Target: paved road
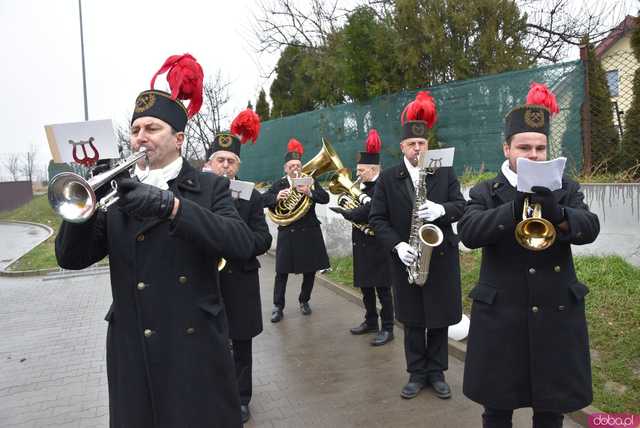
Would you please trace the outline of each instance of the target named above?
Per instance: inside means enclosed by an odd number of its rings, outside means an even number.
[[[14,260],[22,256],[49,236],[49,232],[44,227],[23,223],[17,223],[0,221],[0,235],[2,238],[2,243],[0,246],[0,270],[4,269]]]
[[[453,398],[445,401],[438,399],[427,389],[414,400],[402,400],[398,393],[406,380],[401,333],[397,331],[397,339],[386,347],[374,348],[368,345],[370,337],[352,337],[347,329],[361,321],[362,312],[359,307],[320,285],[315,289],[312,300],[313,314],[309,317],[300,316],[296,303],[301,277],[291,276],[287,294],[288,302],[283,322],[275,325],[268,321],[272,291],[274,260],[269,256],[261,257],[265,330],[254,342],[254,397],[251,404],[253,418],[247,427],[434,427],[477,428],[480,424],[481,407],[463,397],[461,392],[462,364],[451,357],[447,378],[453,388]],[[104,350],[106,323],[103,319],[110,302],[109,276],[94,272],[88,275],[35,278],[0,278],[0,428],[73,427],[108,427],[108,408]],[[521,411],[516,414],[515,427],[530,427],[530,411]],[[574,423],[566,422],[565,427],[576,427]]]

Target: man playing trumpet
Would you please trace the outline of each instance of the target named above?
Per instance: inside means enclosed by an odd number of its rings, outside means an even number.
[[[473,301],[465,367],[463,391],[466,396],[484,406],[482,427],[487,428],[512,427],[512,410],[523,407],[533,407],[533,428],[562,428],[563,414],[583,408],[592,402],[591,370],[587,326],[585,318],[585,299],[588,289],[576,279],[570,244],[588,244],[595,240],[599,232],[598,217],[589,211],[578,184],[564,176],[561,189],[552,192],[544,187],[532,188],[534,194],[525,194],[516,190],[518,178],[517,158],[525,158],[531,161],[543,161],[547,159],[551,115],[558,112],[555,96],[543,85],[533,83],[525,105],[515,108],[505,118],[504,162],[496,178],[481,182],[470,190],[470,200],[457,227],[462,241],[468,248],[483,248],[479,282],[469,294]],[[541,207],[542,216],[556,235],[548,248],[526,248],[516,238],[517,225],[523,220],[524,200]]]

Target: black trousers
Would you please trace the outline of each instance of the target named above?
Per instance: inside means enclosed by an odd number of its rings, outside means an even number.
[[[380,317],[381,319],[381,330],[393,331],[394,314],[392,297],[390,287],[368,287],[366,288],[361,288],[364,306],[366,311],[365,316],[365,322],[371,326],[378,326],[378,316],[376,304],[376,292],[381,305]]]
[[[426,383],[444,379],[444,373],[448,368],[448,352],[447,327],[428,329],[425,340],[425,328],[404,326],[404,342],[407,370],[410,375],[410,381]]]
[[[286,285],[288,277],[288,273],[276,273],[274,288],[274,305],[284,310],[285,304]],[[315,278],[315,272],[307,272],[303,274],[303,279],[301,289],[299,296],[299,303],[306,303],[310,300]]]
[[[485,410],[482,416],[483,421],[482,428],[512,428],[512,418],[513,410],[496,409],[485,407]],[[534,408],[533,419],[533,428],[562,428],[563,422],[563,416],[561,413],[536,411]]]
[[[244,405],[248,405],[252,396],[252,339],[247,340],[232,340],[233,356],[235,364],[236,374],[240,399],[240,404]]]

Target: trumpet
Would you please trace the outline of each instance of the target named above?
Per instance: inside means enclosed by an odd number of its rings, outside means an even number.
[[[515,233],[516,240],[523,248],[533,251],[541,251],[546,249],[554,243],[557,235],[555,228],[550,222],[542,217],[541,208],[540,204],[530,204],[528,197],[524,199],[522,219],[516,226]]]
[[[88,180],[73,172],[62,172],[53,177],[48,187],[48,201],[53,210],[67,222],[76,223],[84,223],[99,209],[106,212],[108,208],[119,199],[117,195],[117,176],[133,167],[140,160],[146,157],[146,149],[142,146],[139,151],[131,155],[121,163],[112,169],[96,175]],[[95,191],[109,182],[113,190],[98,201]]]

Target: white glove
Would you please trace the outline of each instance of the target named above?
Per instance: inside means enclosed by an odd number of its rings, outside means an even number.
[[[416,250],[407,243],[405,242],[400,242],[395,248],[399,258],[402,262],[404,264],[407,266],[413,265],[417,259],[418,255]]]
[[[419,207],[417,214],[420,219],[432,222],[441,217],[445,215],[445,210],[443,206],[434,202],[428,200]]]

